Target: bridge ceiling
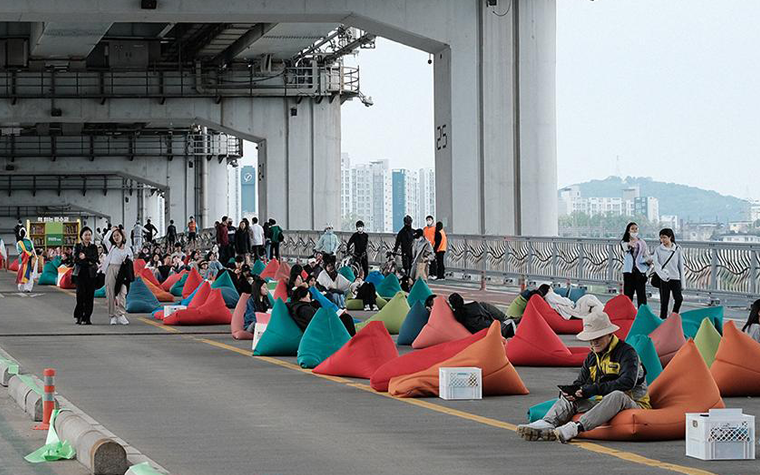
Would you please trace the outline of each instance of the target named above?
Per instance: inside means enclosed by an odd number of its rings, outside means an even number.
[[[111,23],[88,23],[84,22],[78,23],[47,23],[37,22],[31,26],[29,52],[32,57],[37,58],[70,59],[72,58],[85,59],[95,47],[111,27]]]
[[[289,59],[327,34],[339,25],[332,23],[279,23],[239,54],[236,58],[250,59],[265,54],[269,54],[276,59]]]

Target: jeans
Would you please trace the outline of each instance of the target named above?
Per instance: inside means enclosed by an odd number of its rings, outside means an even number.
[[[332,290],[328,290],[325,295],[329,300],[340,308],[345,308],[345,295],[341,292]]]
[[[639,408],[638,404],[623,391],[613,391],[605,396],[600,400],[596,399],[582,399],[572,402],[562,397],[552,406],[543,419],[556,427],[560,426],[570,421],[574,415],[580,412],[584,412],[579,421],[585,431],[589,431],[606,423],[623,410]]]
[[[679,311],[683,300],[681,280],[673,279],[668,281],[661,281],[660,290],[660,297],[661,301],[660,310],[660,318],[665,319],[669,314],[668,309],[669,305],[670,295],[672,292],[674,303],[672,313],[678,313]]]

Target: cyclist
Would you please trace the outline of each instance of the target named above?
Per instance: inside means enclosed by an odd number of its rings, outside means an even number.
[[[360,220],[356,222],[356,232],[351,237],[348,242],[347,247],[348,252],[352,254],[355,261],[362,268],[364,279],[368,274],[368,258],[367,254],[368,236],[364,231],[364,222]]]

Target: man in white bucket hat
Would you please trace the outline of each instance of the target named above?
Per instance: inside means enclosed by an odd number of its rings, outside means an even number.
[[[608,314],[597,310],[584,318],[583,331],[577,335],[577,339],[589,342],[591,350],[582,367],[578,378],[570,385],[560,387],[560,397],[543,418],[532,423],[518,426],[518,435],[527,440],[558,440],[563,443],[567,443],[581,432],[589,431],[606,423],[623,410],[638,408],[651,409],[647,392],[646,373],[634,348],[613,334],[620,328],[611,323]],[[577,413],[583,413],[577,422],[571,420]]]

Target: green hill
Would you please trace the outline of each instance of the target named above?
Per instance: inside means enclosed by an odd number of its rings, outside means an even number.
[[[652,196],[658,198],[660,215],[676,215],[689,222],[721,222],[743,220],[747,219],[747,215],[749,203],[745,200],[698,188],[679,184],[655,181],[647,177],[609,177],[603,180],[595,180],[578,184],[583,197],[621,197],[623,189],[636,185],[640,186],[640,196]]]

